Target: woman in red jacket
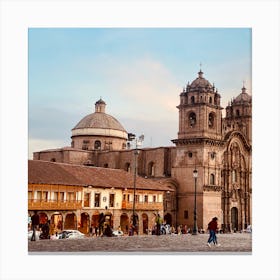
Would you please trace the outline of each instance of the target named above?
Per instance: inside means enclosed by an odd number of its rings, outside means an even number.
[[[210,223],[208,225],[208,229],[210,234],[207,244],[210,248],[211,246],[211,242],[215,243],[213,244],[219,246],[221,245],[217,243],[217,241],[216,232],[218,228],[218,224],[217,222],[218,218],[216,217],[214,217]]]

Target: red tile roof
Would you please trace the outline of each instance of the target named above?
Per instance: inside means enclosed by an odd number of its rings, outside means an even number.
[[[130,189],[134,187],[134,175],[123,170],[117,169],[103,168],[61,163],[56,163],[47,161],[35,160],[28,160],[28,183],[33,184],[50,184],[61,185],[84,186],[89,186],[107,188],[126,188]],[[161,182],[157,182],[137,176],[136,181],[136,189],[171,191],[173,190],[166,186]]]

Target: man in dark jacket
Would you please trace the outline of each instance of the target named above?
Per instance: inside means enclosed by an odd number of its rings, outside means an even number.
[[[32,233],[31,241],[35,241],[36,239],[36,235],[35,237],[37,226],[38,228],[39,222],[39,214],[38,216],[37,211],[34,211],[34,215],[31,217],[32,225],[33,235]]]
[[[216,217],[214,217],[208,225],[209,234],[210,234],[207,244],[210,248],[211,246],[211,242],[215,243],[213,244],[219,246],[221,245],[217,243],[217,241],[216,232],[218,228],[218,224],[217,222],[218,218]]]

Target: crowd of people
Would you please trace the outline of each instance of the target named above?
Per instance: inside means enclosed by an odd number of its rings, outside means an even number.
[[[174,225],[170,226],[166,224],[159,214],[155,214],[155,221],[154,226],[151,230],[147,230],[147,234],[157,235],[166,234],[174,234],[178,235],[185,234],[192,234],[192,228],[188,228],[187,225],[179,225],[175,227]],[[36,231],[40,231],[39,239],[50,239],[50,222],[48,219],[42,226],[40,223],[40,219],[37,211],[34,211],[34,214],[31,218],[31,224],[32,232],[31,241],[36,241]],[[113,230],[111,226],[111,220],[109,216],[105,216],[102,212],[99,217],[98,226],[90,228],[89,236],[105,236],[109,237],[113,236]],[[209,237],[207,242],[207,246],[211,247],[212,242],[214,246],[220,246],[217,239],[216,233],[221,231],[218,225],[218,219],[219,218],[215,217],[209,222],[207,230],[202,229],[198,229],[198,233],[203,234],[206,232],[209,232]],[[131,223],[129,227],[127,225],[125,233],[130,236],[138,233],[138,223]],[[121,233],[121,228],[119,225],[118,231]],[[250,230],[245,232],[252,232],[250,225]]]

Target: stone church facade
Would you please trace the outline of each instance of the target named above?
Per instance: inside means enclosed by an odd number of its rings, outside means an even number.
[[[125,170],[132,173],[136,170],[137,174],[149,180],[159,180],[175,191],[164,195],[164,215],[167,222],[174,225],[185,225],[193,229],[194,217],[194,205],[196,200],[196,209],[198,229],[206,229],[208,223],[214,216],[218,217],[220,227],[226,231],[243,230],[252,222],[252,99],[243,85],[241,93],[229,103],[225,110],[225,117],[222,116],[221,97],[216,88],[203,77],[203,73],[200,69],[197,77],[192,83],[188,83],[180,94],[180,102],[177,107],[179,111],[179,131],[176,139],[171,140],[175,145],[167,147],[143,148],[129,149],[129,134],[117,120],[105,112],[106,103],[100,99],[95,104],[95,112],[83,118],[72,130],[72,140],[71,147],[35,152],[32,159],[87,165]],[[192,176],[195,169],[198,173],[197,180]]]

